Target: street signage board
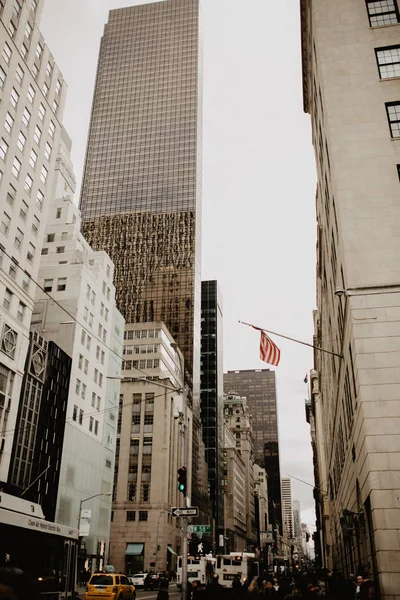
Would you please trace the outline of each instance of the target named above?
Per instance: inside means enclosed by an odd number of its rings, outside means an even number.
[[[191,516],[195,517],[199,516],[199,508],[197,507],[172,507],[172,517],[186,517]]]
[[[210,525],[192,525],[188,527],[188,531],[192,533],[211,533],[212,529],[212,526]]]

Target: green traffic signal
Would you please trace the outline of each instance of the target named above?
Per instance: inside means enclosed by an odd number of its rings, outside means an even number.
[[[186,495],[187,477],[187,472],[186,467],[181,467],[178,471],[178,490],[185,495]]]

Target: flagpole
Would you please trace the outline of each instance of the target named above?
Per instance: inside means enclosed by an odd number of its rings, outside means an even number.
[[[305,342],[276,332],[262,328],[257,327],[249,323],[238,320],[239,323],[271,334],[305,346],[312,348],[331,355],[336,356],[342,359],[345,357],[342,355]]]

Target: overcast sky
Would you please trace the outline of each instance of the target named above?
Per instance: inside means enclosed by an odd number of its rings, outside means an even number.
[[[259,337],[257,332],[238,324],[242,320],[312,343],[312,311],[315,306],[315,172],[309,117],[302,112],[302,98],[299,0],[202,0],[204,24],[204,134],[203,159],[203,279],[217,279],[224,299],[224,370],[268,367],[258,359]],[[73,141],[73,159],[79,184],[82,172],[100,39],[110,9],[145,3],[140,0],[46,0],[41,25],[42,31],[69,87],[64,123]],[[312,366],[312,350],[274,337],[281,349],[281,363],[277,371],[277,384],[282,477],[288,473],[312,483],[313,475],[309,427],[305,420],[304,401],[307,391],[303,381],[305,374]],[[302,520],[314,524],[312,488],[292,480],[292,496],[301,500]]]

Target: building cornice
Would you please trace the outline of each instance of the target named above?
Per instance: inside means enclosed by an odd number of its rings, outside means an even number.
[[[303,106],[304,112],[308,113],[310,112],[309,101],[309,93],[308,95],[310,72],[309,58],[308,41],[307,37],[308,35],[308,13],[310,0],[300,0],[301,35],[302,64],[303,95]]]

